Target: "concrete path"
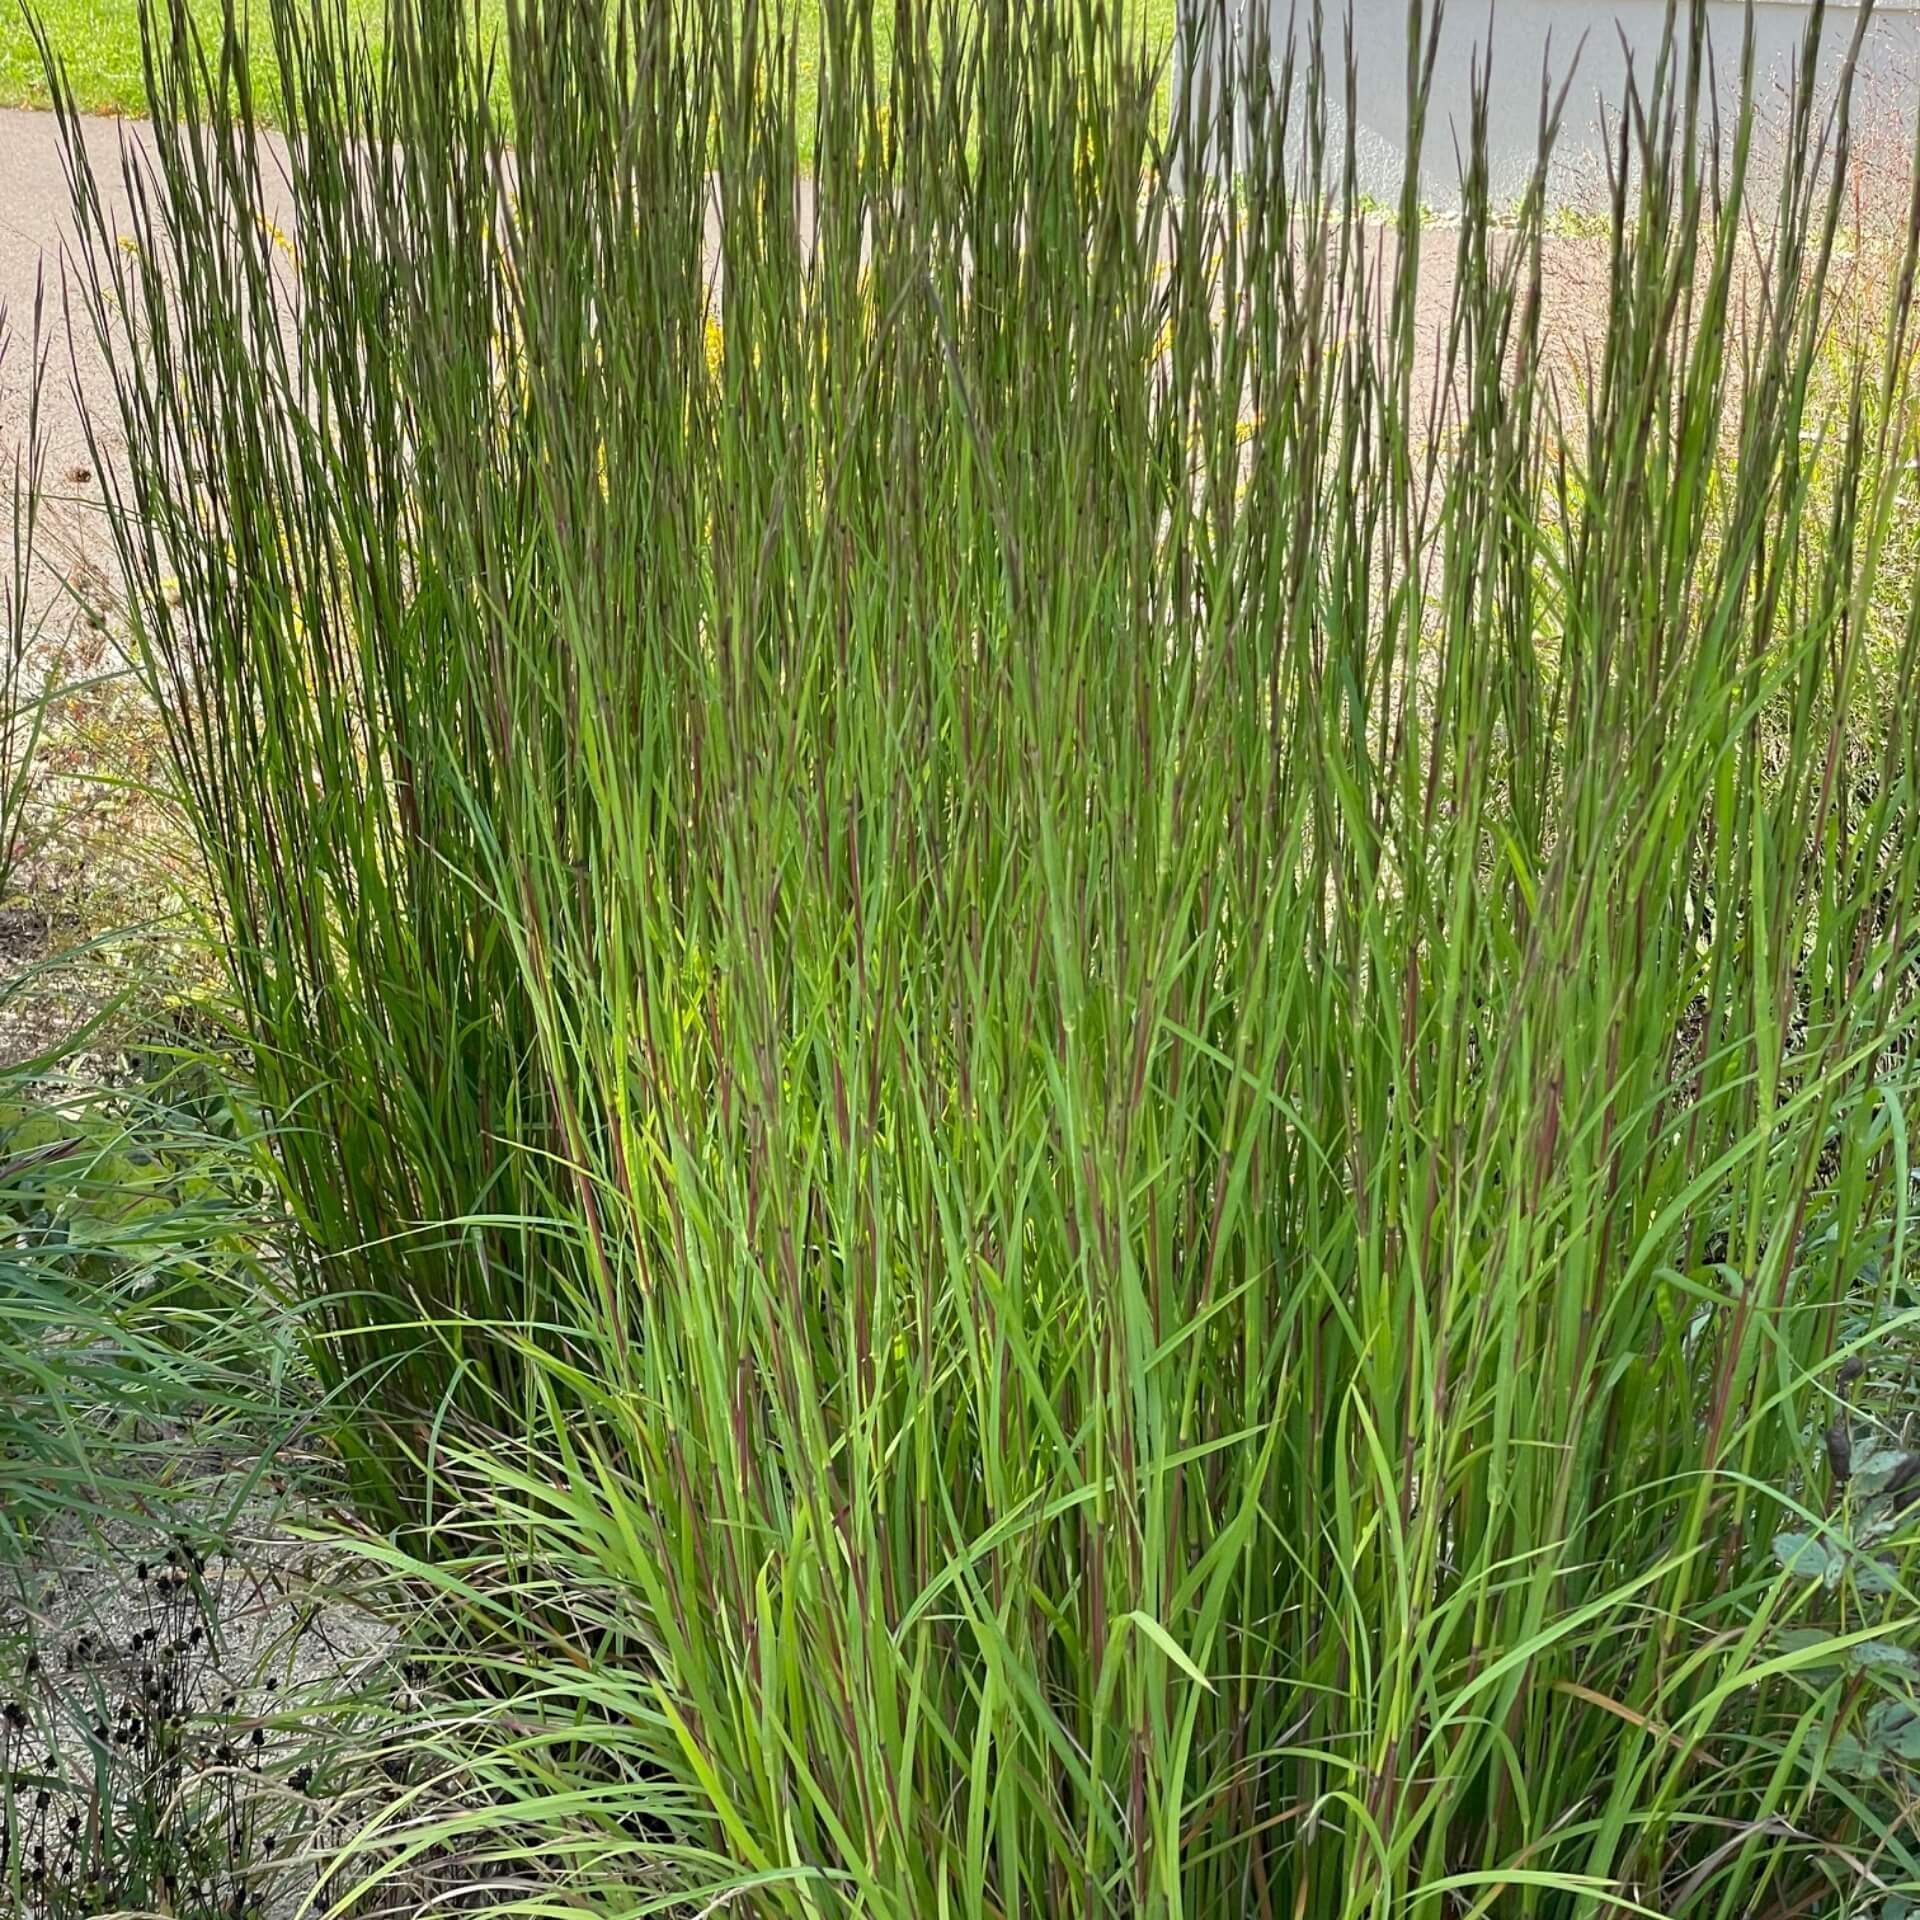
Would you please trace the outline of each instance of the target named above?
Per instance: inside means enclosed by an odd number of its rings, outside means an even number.
[[[124,449],[112,376],[85,305],[86,256],[62,155],[58,121],[51,112],[0,109],[0,582],[11,574],[12,478],[17,460],[25,478],[35,359],[43,369],[39,387],[42,505],[36,543],[38,563],[28,609],[48,641],[57,641],[101,611],[111,613],[118,601],[118,571],[107,526],[99,461],[123,473]],[[129,235],[134,226],[124,172],[130,160],[139,165],[151,132],[145,122],[94,117],[79,122],[105,220],[115,237]],[[84,424],[92,418],[93,445]]]
[[[80,613],[71,596],[99,599],[114,573],[104,522],[103,495],[83,424],[80,396],[86,396],[102,436],[104,457],[117,458],[121,442],[112,426],[112,379],[78,302],[69,328],[67,289],[80,265],[71,200],[52,114],[0,110],[0,312],[4,312],[5,348],[0,363],[0,526],[0,543],[9,544],[8,507],[14,463],[26,457],[38,297],[41,354],[46,368],[40,392],[43,496],[40,572],[32,604],[57,629]],[[134,124],[103,119],[85,122],[87,148],[116,226],[125,222],[126,199],[120,185],[122,140],[139,138]]]

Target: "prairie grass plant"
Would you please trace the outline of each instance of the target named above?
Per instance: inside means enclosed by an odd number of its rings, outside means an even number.
[[[1014,1916],[1894,1915],[1920,1886],[1920,1557],[1913,1553],[1916,869],[1912,203],[1868,350],[1837,355],[1825,291],[1846,202],[1849,109],[1803,85],[1764,166],[1750,110],[1719,117],[1684,5],[1625,105],[1585,372],[1551,349],[1544,193],[1493,219],[1478,112],[1454,226],[1371,219],[1358,187],[1342,36],[1313,32],[1158,111],[1158,58],[1097,0],[903,4],[884,66],[860,9],[827,0],[809,125],[795,123],[792,22],[753,0],[518,0],[486,43],[434,0],[394,0],[377,57],[329,6],[273,0],[211,39],[147,16],[151,140],[128,148],[129,225],[65,129],[127,446],[114,530],[304,1251],[296,1278],[366,1531],[472,1704],[421,1727],[457,1810],[395,1804],[336,1890],[430,1844],[538,1867],[528,1910],[988,1920]],[[270,33],[288,144],[255,138],[251,60]],[[1426,123],[1436,17],[1408,14],[1409,119]]]

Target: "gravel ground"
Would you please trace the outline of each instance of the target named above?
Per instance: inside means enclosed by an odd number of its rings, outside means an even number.
[[[268,1920],[291,1916],[316,1887],[315,1856],[366,1812],[367,1782],[356,1775],[351,1734],[401,1686],[395,1632],[347,1558],[302,1539],[295,1527],[314,1517],[296,1479],[260,1474],[258,1452],[229,1442],[200,1446],[158,1443],[144,1469],[160,1484],[191,1475],[195,1490],[160,1515],[56,1523],[34,1540],[26,1563],[0,1567],[0,1694],[22,1702],[32,1722],[31,1747],[47,1746],[58,1778],[79,1782],[100,1767],[127,1784],[140,1778],[156,1716],[140,1706],[156,1666],[173,1677],[188,1723],[183,1771],[196,1827],[227,1827],[249,1839],[227,1843],[258,1885]],[[102,1730],[111,1731],[114,1762],[103,1761]]]

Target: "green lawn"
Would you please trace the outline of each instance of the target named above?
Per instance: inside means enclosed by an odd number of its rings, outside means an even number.
[[[138,40],[129,10],[112,0],[59,0],[53,27],[74,69],[76,81],[87,104],[118,111],[130,111],[140,97]],[[48,104],[48,91],[40,57],[26,21],[16,9],[0,15],[0,103],[10,106],[43,106]]]
[[[149,109],[142,69],[137,0],[35,0],[35,10],[48,25],[53,44],[64,63],[77,101],[83,110],[116,115],[142,115]],[[0,106],[46,107],[50,103],[45,71],[22,9],[0,3]],[[801,24],[802,127],[809,119],[818,0],[796,0]],[[1134,0],[1157,43],[1171,45],[1176,0]],[[270,42],[263,27],[254,62],[255,84],[263,101],[277,101],[278,91]],[[181,0],[204,31],[216,32],[222,13],[221,0]],[[351,0],[378,32],[381,0]],[[891,6],[883,2],[877,10],[878,39],[890,44]],[[498,0],[480,0],[487,14],[502,12]]]
[[[138,112],[145,102],[135,10],[121,0],[57,0],[41,9],[66,60],[79,98],[87,107],[110,112]],[[11,106],[47,106],[48,90],[40,55],[23,14],[16,8],[0,13],[0,104]]]
[[[34,11],[46,22],[53,45],[66,67],[76,100],[83,110],[106,114],[141,115],[149,109],[143,73],[137,0],[35,0]],[[46,107],[51,103],[41,56],[21,7],[0,8],[0,106]],[[252,69],[263,98],[277,100],[278,86],[264,13]],[[223,11],[221,0],[180,0],[208,38],[216,37]],[[379,12],[378,0],[353,0],[355,10],[373,19]]]

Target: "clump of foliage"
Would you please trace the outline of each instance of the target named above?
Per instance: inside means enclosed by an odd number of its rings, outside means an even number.
[[[1875,341],[1833,380],[1825,312],[1851,124],[1802,93],[1764,178],[1744,110],[1712,140],[1696,3],[1620,119],[1590,381],[1565,387],[1544,342],[1544,194],[1495,223],[1476,123],[1456,230],[1370,221],[1357,189],[1350,77],[1316,39],[1163,120],[1151,61],[1097,0],[900,7],[884,69],[861,8],[827,5],[804,192],[789,23],[733,0],[527,0],[484,47],[452,6],[396,0],[376,58],[338,10],[271,0],[286,151],[256,142],[247,46],[153,15],[133,232],[118,245],[74,123],[66,132],[130,467],[114,518],[141,648],[218,911],[286,1194],[312,1246],[299,1280],[327,1378],[373,1389],[336,1434],[367,1512],[409,1530],[366,1550],[418,1577],[497,1701],[427,1733],[478,1796],[439,1831],[544,1864],[543,1900],[797,1915],[1548,1915],[1860,1911],[1920,1884],[1900,1774],[1840,1763],[1902,1707],[1916,1609],[1911,1508],[1835,1567],[1828,1445],[1848,1365],[1910,1331],[1920,606],[1896,576],[1914,452],[1911,208]],[[1409,8],[1409,123],[1424,128],[1435,22]],[[1421,297],[1434,247],[1455,267],[1437,313]]]
[[[264,1263],[273,1225],[259,1173],[259,1124],[220,1073],[190,1019],[171,1029],[152,1024],[134,1040],[83,1059],[66,1037],[46,1054],[0,1072],[0,1476],[7,1492],[0,1518],[0,1561],[30,1555],[40,1530],[73,1514],[151,1513],[194,1492],[193,1475],[154,1476],[155,1448],[242,1430],[260,1475],[298,1410],[288,1390],[299,1356]],[[68,960],[34,962],[0,988],[0,1006],[59,995]],[[82,1025],[78,1040],[112,1035],[119,1011],[111,1001]]]
[[[184,1920],[261,1920],[274,1863],[294,1855],[311,1820],[304,1797],[312,1767],[283,1768],[278,1793],[265,1792],[271,1738],[265,1718],[235,1715],[240,1701],[222,1673],[220,1602],[227,1585],[224,1557],[216,1546],[211,1558],[181,1535],[160,1554],[127,1569],[128,1617],[139,1622],[120,1642],[89,1630],[70,1641],[56,1664],[29,1640],[9,1683],[20,1691],[0,1706],[0,1897],[15,1920],[77,1920],[78,1916],[135,1911],[173,1914]]]

